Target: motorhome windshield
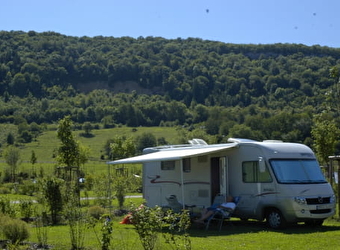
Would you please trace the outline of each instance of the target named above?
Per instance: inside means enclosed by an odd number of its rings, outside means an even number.
[[[279,183],[290,184],[296,184],[317,183],[327,183],[318,164],[317,160],[295,159],[274,159],[269,161],[271,165],[275,175]]]

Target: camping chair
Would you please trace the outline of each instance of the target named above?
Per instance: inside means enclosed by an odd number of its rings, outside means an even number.
[[[218,223],[219,231],[220,231],[222,227],[225,220],[230,220],[231,217],[236,207],[234,209],[230,208],[217,208],[215,212],[207,219],[205,231],[206,229],[207,231],[212,221],[217,221]],[[218,204],[217,206],[224,202],[225,202],[225,200],[224,196],[220,197],[221,195],[219,197],[215,197],[214,204],[214,205]],[[237,205],[238,200],[239,202],[239,197],[235,197],[234,199],[234,203]],[[215,199],[218,202],[220,203],[215,203]]]

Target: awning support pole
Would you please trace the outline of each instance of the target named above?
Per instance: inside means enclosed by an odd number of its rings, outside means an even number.
[[[181,159],[180,162],[181,179],[181,184],[182,200],[182,205],[183,209],[185,209],[185,205],[184,190],[184,183],[183,168],[183,159]]]

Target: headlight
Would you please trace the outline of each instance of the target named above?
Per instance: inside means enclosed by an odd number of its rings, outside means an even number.
[[[296,202],[301,205],[307,204],[306,203],[306,199],[302,197],[296,197],[294,198],[295,202]]]
[[[333,194],[330,199],[330,203],[336,203],[336,196]]]

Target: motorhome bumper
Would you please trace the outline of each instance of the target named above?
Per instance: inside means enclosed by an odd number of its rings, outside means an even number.
[[[306,207],[304,205],[303,208],[295,209],[295,215],[297,220],[314,219],[325,219],[335,214],[335,205],[333,204],[321,204],[323,205],[309,206]]]

